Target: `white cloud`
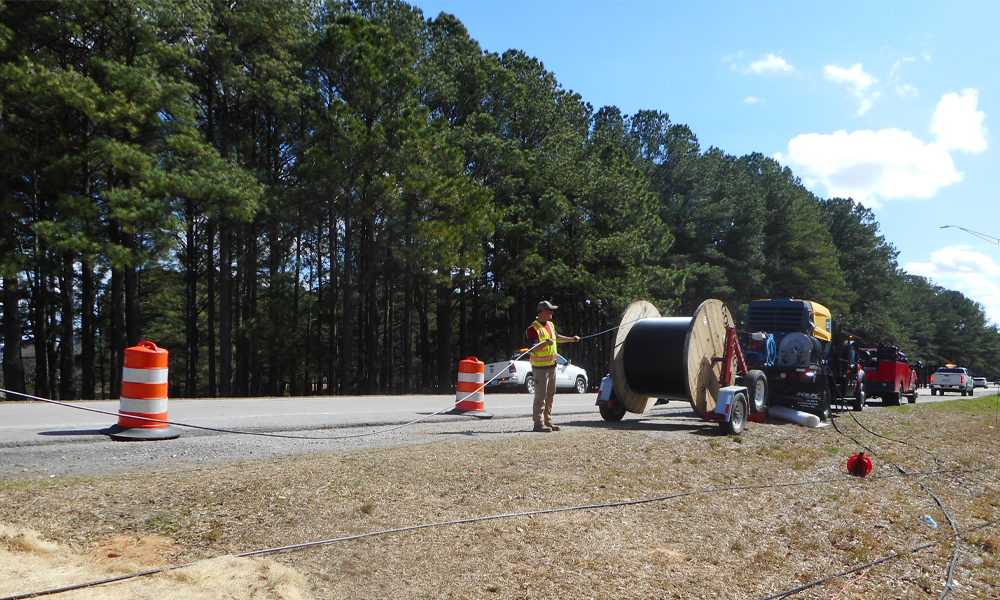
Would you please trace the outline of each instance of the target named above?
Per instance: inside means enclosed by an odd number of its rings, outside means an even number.
[[[860,63],[852,65],[848,70],[834,65],[828,65],[824,68],[824,72],[826,79],[835,83],[844,84],[851,88],[853,93],[857,95],[862,94],[878,80],[875,77],[863,71],[862,65]]]
[[[778,154],[775,158],[783,164],[789,165],[810,186],[821,185],[831,197],[851,197],[870,206],[878,205],[880,201],[903,198],[929,198],[940,188],[961,180],[962,174],[957,172],[950,156],[944,149],[934,144],[925,144],[910,133],[894,129],[876,131],[862,130],[848,133],[842,129],[831,135],[817,134],[800,135],[790,141],[787,154]]]
[[[1000,275],[1000,266],[990,257],[981,253],[971,250],[969,246],[961,246],[947,247],[931,253],[931,263],[908,263],[907,270],[913,273],[936,278],[963,275],[975,275],[991,277]],[[912,271],[909,266],[915,267]]]
[[[901,98],[906,99],[915,99],[919,97],[918,89],[909,84],[896,84],[895,88],[897,93]]]
[[[928,64],[932,62],[932,59],[929,53],[923,51],[922,56],[925,61],[925,63],[929,63]]]
[[[869,93],[869,89],[879,80],[865,71],[859,62],[847,69],[834,65],[828,65],[824,67],[824,74],[826,79],[832,82],[846,86],[849,90],[859,101],[859,106],[856,116],[864,116],[872,106],[874,100],[880,96],[879,91]]]
[[[900,78],[900,72],[903,64],[914,61],[914,57],[905,57],[894,64],[890,71],[888,82],[894,86],[897,93],[902,99],[915,99],[919,96],[917,88],[909,84],[901,83]]]
[[[931,263],[907,263],[903,268],[908,272],[926,277],[945,288],[957,290],[982,305],[990,320],[1000,324],[1000,286],[990,278],[1000,275],[1000,267],[991,257],[972,250],[967,246],[945,247],[931,254]]]
[[[750,96],[743,100],[744,103],[749,104],[763,103],[764,101],[758,98],[753,96]]]
[[[976,110],[978,102],[978,91],[973,89],[963,89],[960,97],[957,93],[946,94],[938,104],[930,129],[938,138],[938,144],[948,150],[959,150],[969,152],[980,152],[987,149],[987,143],[985,139],[986,130],[983,126],[984,113]]]
[[[746,73],[759,74],[787,74],[795,72],[795,68],[781,57],[774,54],[768,54],[765,58],[751,63],[745,70]]]
[[[774,155],[778,161],[791,167],[811,189],[822,188],[830,197],[851,197],[870,206],[876,206],[887,200],[932,197],[940,188],[962,180],[962,173],[957,171],[950,152],[958,150],[976,152],[986,149],[985,130],[982,126],[984,114],[977,110],[977,90],[966,89],[961,94],[946,94],[939,103],[930,127],[937,136],[938,142],[924,142],[909,132],[896,129],[847,131],[841,130],[829,135],[816,133],[799,135],[789,142],[788,152]]]

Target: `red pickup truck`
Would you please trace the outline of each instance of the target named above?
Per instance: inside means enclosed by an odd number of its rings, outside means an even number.
[[[917,388],[917,375],[905,356],[896,345],[879,343],[876,348],[865,348],[861,350],[859,360],[865,371],[866,381],[865,388],[868,397],[880,397],[885,405],[900,405],[900,398],[905,396],[910,404],[915,403],[919,394]],[[922,366],[918,362],[916,367]]]

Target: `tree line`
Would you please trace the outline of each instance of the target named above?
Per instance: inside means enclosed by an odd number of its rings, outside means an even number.
[[[687,315],[705,298],[721,298],[738,317],[756,297],[808,297],[830,307],[839,326],[869,341],[895,340],[914,361],[958,363],[997,375],[997,331],[976,302],[901,270],[871,211],[851,199],[815,197],[789,169],[758,153],[735,157],[717,148],[702,149],[694,132],[658,110],[626,115],[613,106],[596,109],[560,83],[541,61],[516,50],[486,53],[452,14],[429,18],[403,2],[274,2],[263,0],[107,1],[5,2],[0,10],[0,255],[4,388],[60,399],[118,397],[124,349],[148,338],[171,352],[171,397],[451,392],[460,359],[504,360],[521,346],[539,299],[561,304],[555,320],[564,334],[589,334],[613,327],[630,301],[648,299],[668,315]],[[613,334],[562,349],[597,381],[607,369]]]

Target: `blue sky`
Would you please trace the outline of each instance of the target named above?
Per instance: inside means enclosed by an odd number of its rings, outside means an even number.
[[[1000,111],[1000,2],[887,2],[471,2],[411,1],[430,18],[444,11],[456,15],[485,50],[499,53],[514,48],[540,59],[565,88],[577,92],[596,109],[613,104],[629,115],[644,108],[665,111],[675,123],[688,124],[705,150],[714,145],[733,155],[761,152],[792,168],[810,190],[822,197],[853,197],[874,210],[885,238],[899,250],[899,265],[980,302],[992,320],[1000,324],[1000,247],[947,224],[1000,238],[1000,214],[996,181],[1000,166],[996,136]]]

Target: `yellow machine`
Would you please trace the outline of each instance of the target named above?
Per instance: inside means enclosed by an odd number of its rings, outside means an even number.
[[[825,306],[813,301],[797,299],[763,299],[751,302],[747,317],[747,325],[749,330],[768,332],[799,332],[825,342],[832,341],[832,316],[830,310]]]

